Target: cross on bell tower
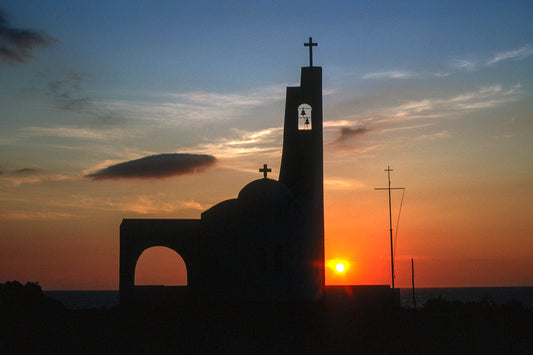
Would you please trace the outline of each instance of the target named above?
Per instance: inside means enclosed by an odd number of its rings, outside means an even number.
[[[318,46],[318,43],[313,43],[312,41],[312,37],[309,37],[309,41],[308,43],[304,43],[304,46],[309,47],[310,66],[311,67],[313,67],[313,62],[312,47],[314,46]]]

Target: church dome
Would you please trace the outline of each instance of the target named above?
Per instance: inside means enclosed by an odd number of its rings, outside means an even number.
[[[237,198],[242,201],[251,202],[257,201],[275,203],[285,203],[293,199],[291,191],[283,184],[273,179],[263,178],[251,182],[244,187],[240,192]]]

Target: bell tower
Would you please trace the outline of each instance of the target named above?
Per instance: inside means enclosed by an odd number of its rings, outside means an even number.
[[[307,257],[313,266],[314,279],[309,281],[320,298],[321,297],[325,281],[324,270],[324,223],[323,190],[323,123],[322,92],[322,68],[313,66],[312,48],[318,44],[313,42],[310,36],[309,42],[304,45],[309,47],[309,66],[301,68],[301,81],[299,87],[287,87],[284,125],[283,148],[279,180],[291,190],[295,199],[301,202],[305,221],[301,231],[304,236]]]

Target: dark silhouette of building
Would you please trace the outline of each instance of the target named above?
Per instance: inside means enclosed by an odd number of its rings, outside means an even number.
[[[120,302],[124,303],[139,297],[149,289],[134,285],[135,266],[143,250],[155,246],[166,246],[180,254],[186,264],[188,285],[179,291],[200,300],[247,301],[303,301],[318,300],[322,298],[325,284],[324,269],[323,159],[322,94],[322,69],[312,65],[312,47],[317,45],[310,39],[310,66],[301,68],[301,86],[287,88],[285,113],[283,150],[279,181],[268,178],[269,169],[266,164],[260,170],[265,176],[249,183],[240,191],[237,198],[224,201],[203,212],[200,219],[124,219],[120,227]]]
[[[203,212],[200,219],[123,219],[120,229],[120,303],[126,303],[131,300],[171,299],[175,301],[186,299],[213,301],[261,301],[265,302],[322,300],[339,305],[355,305],[390,304],[392,299],[389,286],[325,286],[323,178],[322,68],[312,65],[312,47],[317,45],[309,37],[310,65],[301,69],[301,86],[287,88],[284,124],[283,147],[279,181],[268,178],[269,169],[266,163],[260,171],[264,178],[250,182],[239,193],[237,198],[224,201]],[[134,279],[136,263],[142,252],[152,246],[163,246],[174,250],[181,255],[186,265],[188,285],[184,287],[156,287],[134,286]],[[400,304],[398,294],[393,302]]]

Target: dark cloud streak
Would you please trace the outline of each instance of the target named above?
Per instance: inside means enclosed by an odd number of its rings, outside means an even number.
[[[95,180],[129,178],[138,178],[142,179],[165,178],[173,176],[192,174],[198,172],[215,164],[216,158],[210,155],[189,154],[183,153],[175,153],[171,154],[162,154],[149,156],[109,166],[94,173],[85,176]]]
[[[84,73],[80,73],[72,71],[69,71],[66,77],[62,80],[56,80],[48,83],[48,90],[45,94],[52,97],[55,99],[59,109],[71,111],[80,111],[91,105],[92,101],[89,97],[73,97],[81,91],[81,84],[84,78],[89,75]]]
[[[74,112],[78,114],[74,117],[81,118],[95,119],[98,124],[113,124],[119,122],[124,119],[124,114],[118,110],[108,108],[92,98],[86,95],[83,88],[85,78],[90,77],[90,73],[78,72],[70,70],[61,78],[57,80],[52,80],[47,83],[47,87],[43,90],[44,94],[54,100],[54,105],[57,110]]]
[[[40,174],[42,171],[38,169],[28,168],[24,168],[14,171],[13,173],[17,175],[31,175]]]
[[[345,143],[345,142],[350,140],[356,137],[369,133],[371,130],[365,127],[364,127],[358,126],[360,127],[342,127],[340,131],[340,135],[332,144],[336,145]]]
[[[44,32],[30,29],[26,29],[16,28],[9,26],[5,13],[0,10],[0,57],[9,64],[24,63],[28,58],[33,58],[32,50],[36,47],[50,46],[58,42],[56,38],[51,37]]]

